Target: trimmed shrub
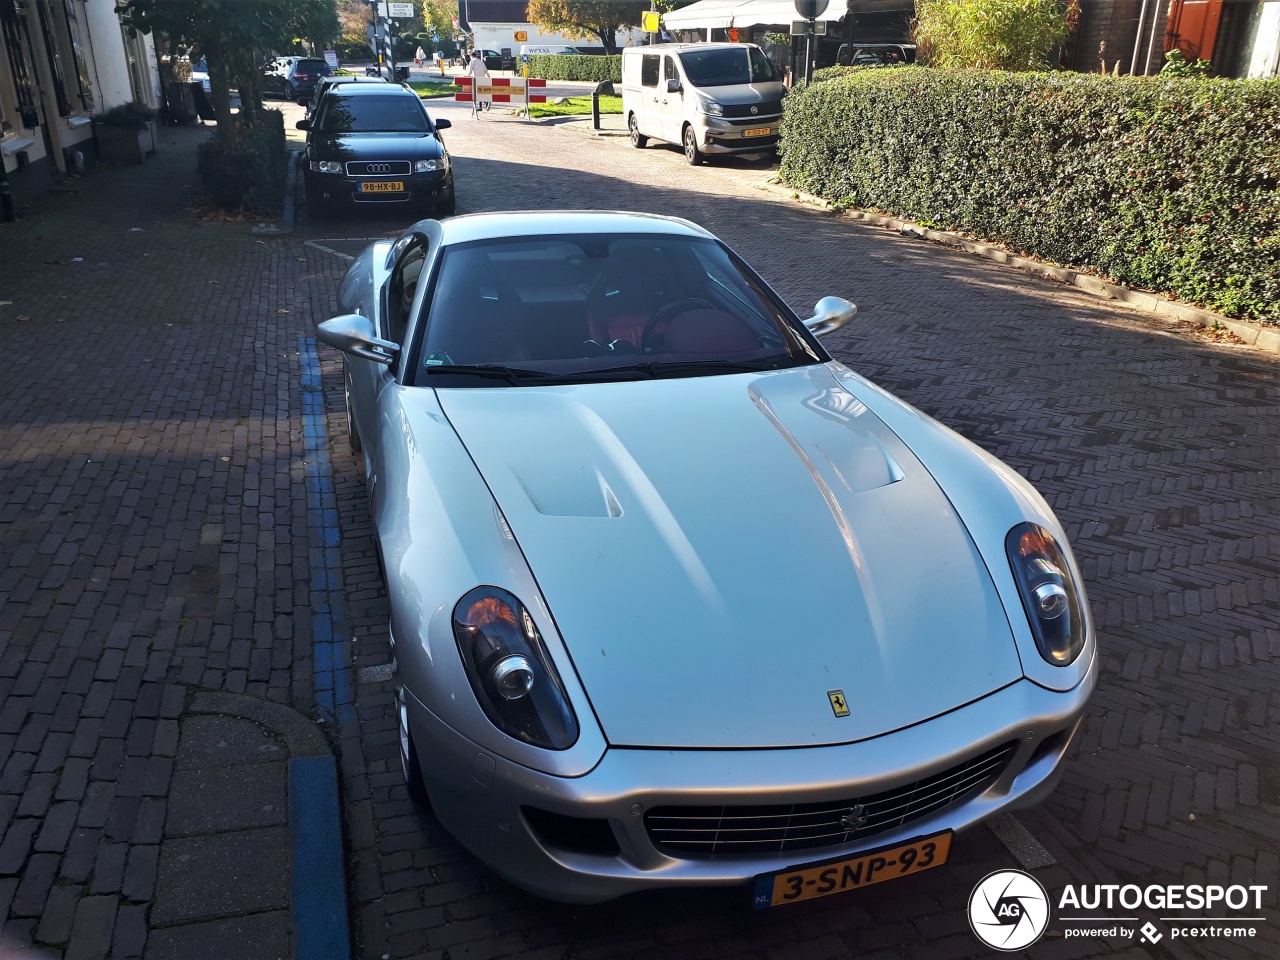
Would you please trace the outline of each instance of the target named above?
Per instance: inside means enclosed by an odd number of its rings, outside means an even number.
[[[529,76],[551,80],[603,81],[610,80],[621,83],[621,56],[559,55],[530,55]]]
[[[790,185],[845,205],[887,212],[943,229],[963,231],[1051,261],[1097,270],[1124,284],[1164,291],[1229,315],[1280,323],[1280,80],[1251,81],[1114,77],[1068,73],[952,72],[905,66],[891,70],[858,70],[795,90],[787,99],[781,147],[781,176]]]
[[[283,116],[279,110],[265,110],[260,114],[258,123],[251,127],[237,126],[237,139],[229,144],[216,137],[199,146],[197,169],[205,189],[219,206],[228,210],[240,209],[257,214],[278,215],[282,208],[288,156],[285,147]]]

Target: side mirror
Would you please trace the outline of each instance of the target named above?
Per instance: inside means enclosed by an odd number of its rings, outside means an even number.
[[[682,91],[682,85],[678,79],[671,78],[667,80],[667,85],[666,87],[667,93],[678,93]]]
[[[821,336],[839,329],[853,320],[857,313],[857,306],[844,299],[836,297],[824,297],[815,304],[814,316],[804,321],[806,328],[816,336]]]
[[[311,123],[310,119],[304,119],[296,121],[295,128],[301,130],[309,130],[311,127]]]
[[[446,119],[439,119],[434,121],[434,124],[437,131],[451,128],[452,125],[450,120]]]
[[[317,336],[319,340],[347,354],[391,366],[399,354],[400,345],[377,338],[371,319],[358,314],[346,314],[321,322],[317,327]]]
[[[299,97],[294,101],[297,105],[305,107],[310,103],[309,98],[305,97]]]

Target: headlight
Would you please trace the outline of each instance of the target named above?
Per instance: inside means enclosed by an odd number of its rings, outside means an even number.
[[[439,160],[419,160],[414,163],[414,171],[417,173],[423,173],[447,169],[447,163],[443,158]]]
[[[496,587],[478,587],[462,597],[453,611],[453,631],[472,689],[486,715],[500,730],[517,739],[535,746],[558,750],[567,749],[578,739],[578,722],[537,629],[527,611],[513,595]]]
[[[310,168],[313,172],[332,173],[342,173],[342,164],[337,161],[310,161]]]
[[[708,115],[719,116],[723,116],[723,108],[721,104],[713,100],[698,98],[699,107],[702,112]]]
[[[1014,527],[1006,536],[1006,550],[1038,649],[1047,662],[1060,666],[1069,665],[1079,656],[1085,642],[1086,630],[1080,591],[1072,576],[1063,551],[1049,533],[1037,525],[1027,522]]]

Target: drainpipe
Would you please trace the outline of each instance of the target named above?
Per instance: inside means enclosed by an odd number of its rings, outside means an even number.
[[[1137,72],[1136,68],[1140,51],[1143,28],[1144,21],[1148,6],[1148,0],[1143,0],[1138,18],[1131,64],[1130,75],[1135,75]]]

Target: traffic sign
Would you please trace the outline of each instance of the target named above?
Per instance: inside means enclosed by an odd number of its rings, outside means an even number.
[[[808,36],[810,33],[810,21],[804,20],[792,21],[790,32],[791,36]],[[812,23],[813,35],[821,36],[826,34],[828,25],[826,21],[817,21]]]
[[[641,27],[644,32],[655,33],[659,31],[660,27],[660,14],[655,11],[642,12],[642,22]]]
[[[528,36],[527,31],[514,31],[514,41],[523,43],[527,41]]]
[[[388,4],[390,17],[395,18],[412,19],[415,15],[414,4],[410,2],[389,2]]]
[[[829,0],[794,0],[795,7],[800,17],[806,20],[813,20],[823,15],[829,4]]]

